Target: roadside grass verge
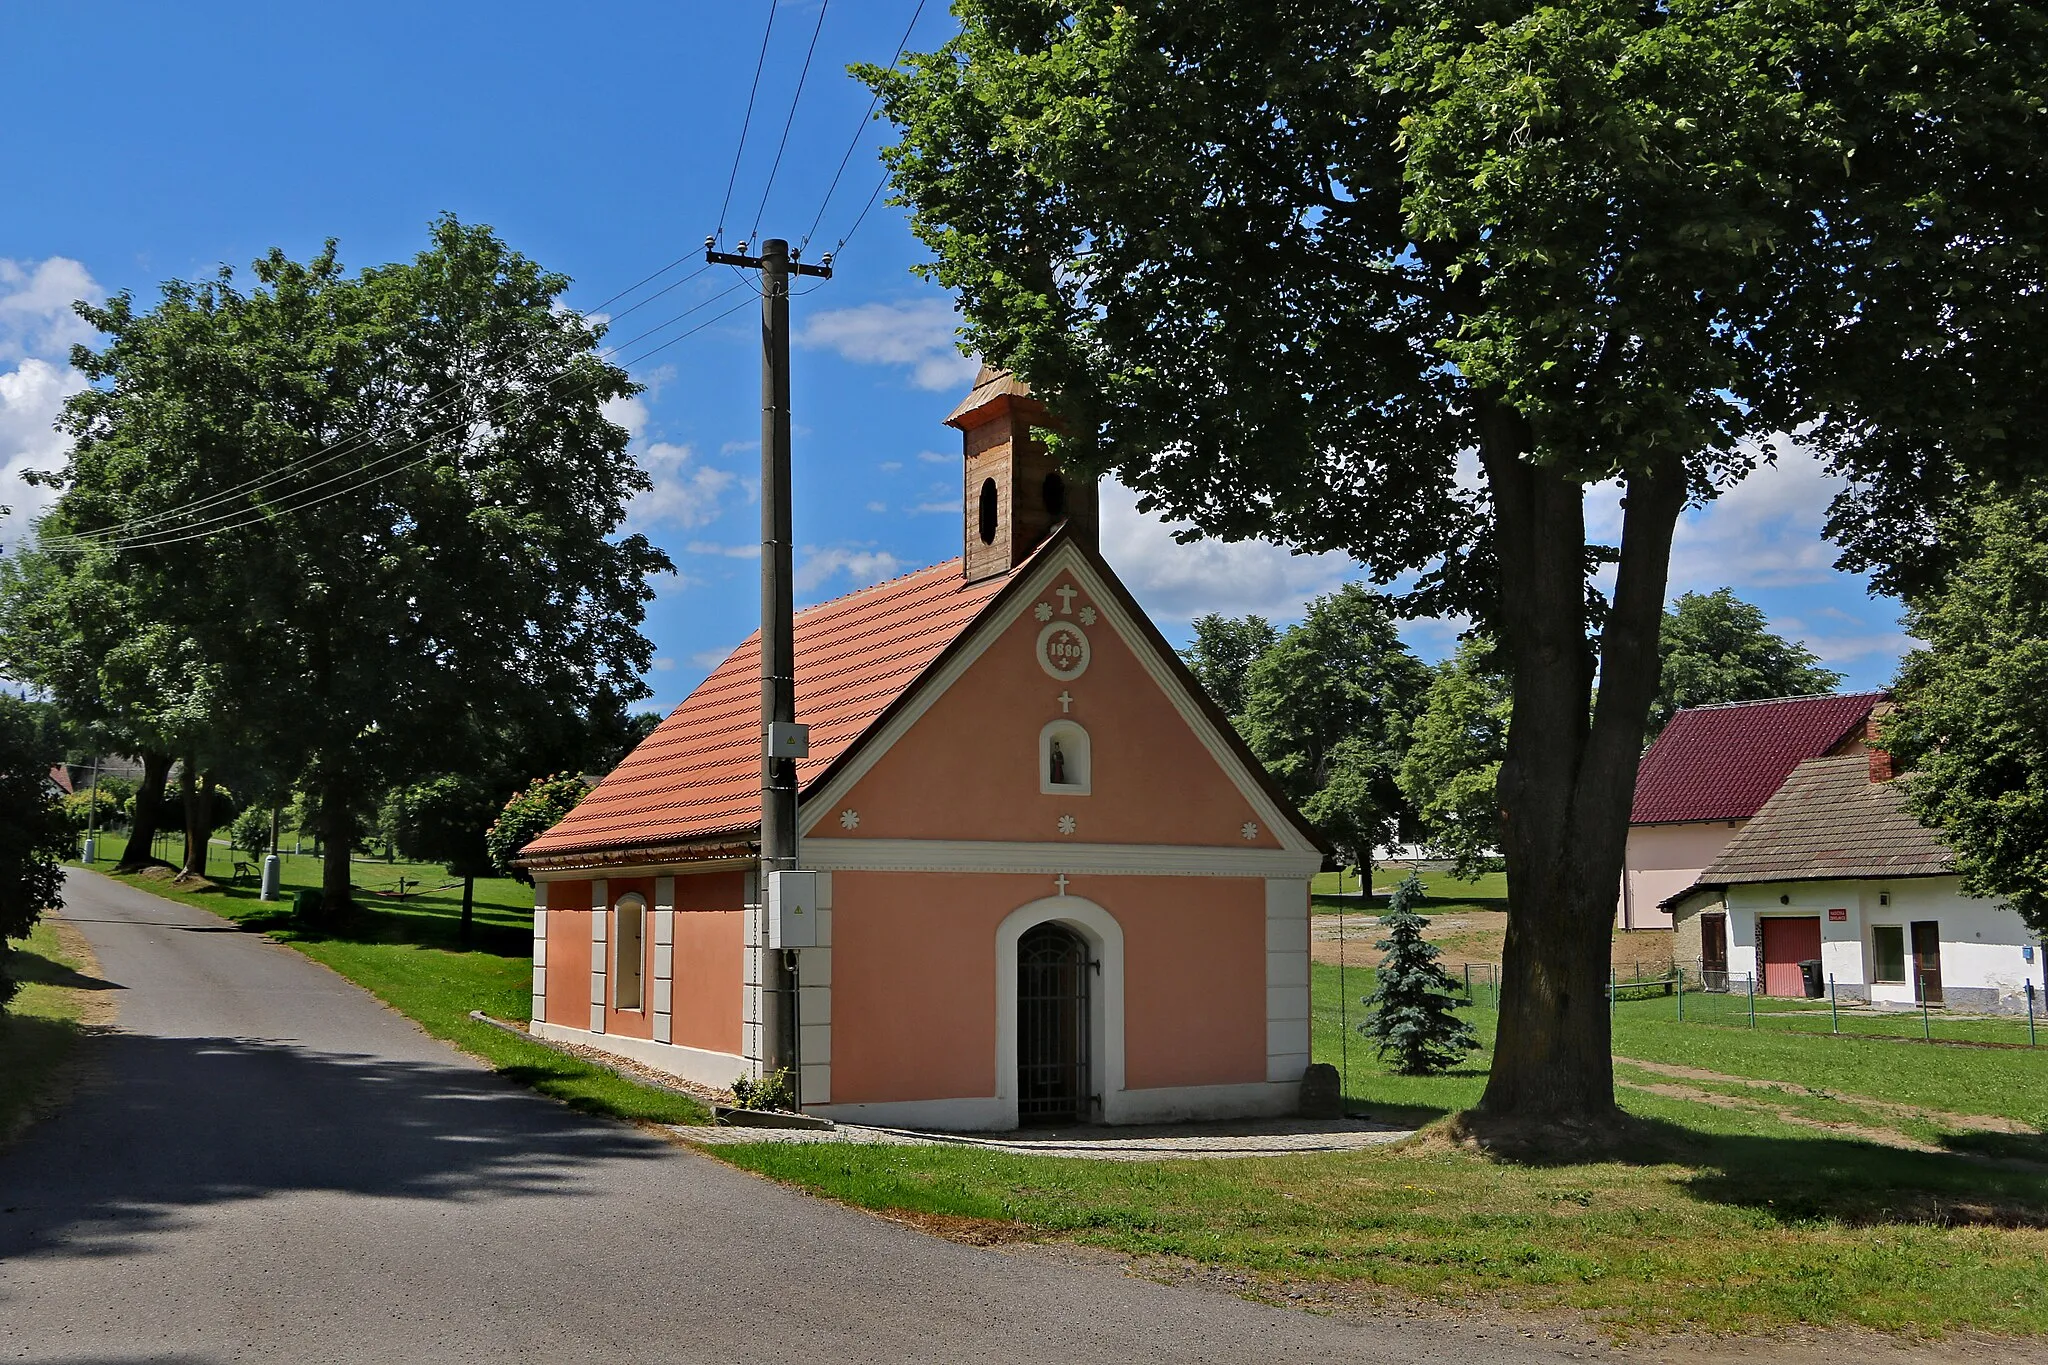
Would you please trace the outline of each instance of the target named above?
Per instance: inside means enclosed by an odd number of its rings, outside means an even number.
[[[288,864],[280,902],[262,902],[253,886],[200,890],[148,875],[124,875],[113,879],[158,896],[195,906],[290,946],[362,987],[436,1036],[480,1058],[502,1074],[584,1112],[669,1124],[709,1123],[709,1108],[690,1096],[631,1081],[608,1069],[469,1018],[471,1009],[518,1024],[530,1019],[532,888],[508,879],[479,880],[474,908],[475,931],[466,945],[459,933],[460,891],[419,896],[400,903],[362,898],[357,909],[338,923],[303,925],[290,913],[290,893],[297,885],[318,886],[318,860],[304,858],[302,871]],[[450,880],[437,865],[394,864],[387,868],[394,882],[399,868],[410,881],[432,885]]]
[[[1679,1025],[1659,999],[1617,1007],[1617,1052],[1706,1073],[1678,1082],[1664,1072],[1618,1063],[1622,1104],[1637,1125],[1637,1146],[1618,1160],[1550,1165],[1496,1161],[1430,1136],[1388,1150],[1220,1161],[1103,1162],[1011,1155],[978,1149],[759,1144],[715,1148],[722,1159],[863,1208],[972,1221],[980,1233],[1067,1241],[1298,1280],[1368,1285],[1458,1304],[1481,1300],[1527,1311],[1581,1311],[1619,1337],[1677,1331],[1747,1332],[1804,1324],[1934,1335],[1958,1329],[2027,1336],[2048,1332],[2048,1146],[2029,1112],[2048,1091],[2048,1053],[1953,1049]],[[1423,1123],[1476,1102],[1491,1054],[1484,1049],[1444,1077],[1391,1076],[1356,1033],[1349,1039],[1348,1106],[1388,1121]],[[1354,997],[1341,1007],[1335,967],[1316,967],[1314,1031],[1317,1058],[1337,1063],[1363,1010]],[[1489,1048],[1498,1016],[1477,1008],[1466,1013]],[[1369,993],[1371,972],[1346,973],[1345,996]],[[2000,1072],[1968,1074],[1989,1058]]]
[[[113,987],[98,978],[90,953],[75,931],[45,918],[34,925],[26,938],[10,941],[9,970],[23,985],[0,1018],[0,1145],[12,1139],[55,1099],[62,1069],[84,1028],[109,1021],[114,1010],[106,995]]]

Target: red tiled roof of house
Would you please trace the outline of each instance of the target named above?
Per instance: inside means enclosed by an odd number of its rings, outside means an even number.
[[[1776,699],[1680,710],[1641,758],[1630,820],[1634,825],[1751,818],[1756,815],[1802,761],[1824,756],[1858,732],[1885,692],[1846,695]]]
[[[749,838],[759,823],[761,740],[758,631],[744,642],[561,822],[523,849],[525,859],[601,850],[651,848],[727,836]],[[797,720],[810,726],[810,755],[798,762],[799,791],[806,790],[967,630],[993,598],[1030,564],[968,585],[958,558],[801,611],[794,619]]]

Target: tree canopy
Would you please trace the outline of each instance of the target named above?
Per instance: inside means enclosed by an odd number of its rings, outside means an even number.
[[[1659,633],[1672,533],[1680,511],[1740,479],[1784,433],[1802,429],[1861,483],[1848,522],[1891,519],[1933,469],[2030,457],[2041,345],[2048,328],[2037,176],[2048,141],[2048,28],[2038,9],[1979,0],[1679,0],[1558,5],[1522,0],[1300,0],[1277,8],[1206,0],[960,0],[958,37],[892,71],[866,70],[903,136],[886,155],[938,281],[959,295],[970,348],[1021,373],[1061,418],[1060,458],[1087,472],[1114,471],[1154,511],[1204,534],[1350,552],[1382,583],[1415,574],[1408,610],[1464,613],[1500,643],[1515,710],[1499,781],[1505,856],[1516,899],[1505,951],[1500,1039],[1481,1112],[1505,1129],[1604,1131],[1614,1112],[1604,953],[1637,757],[1659,680]],[[1619,546],[1587,543],[1584,489],[1608,481],[1625,497]],[[1593,570],[1615,564],[1611,598],[1593,590]]]
[[[1279,639],[1279,632],[1270,621],[1255,614],[1233,619],[1214,612],[1198,616],[1192,623],[1193,637],[1188,647],[1179,652],[1194,676],[1222,712],[1236,723],[1245,709],[1247,679],[1254,662]]]
[[[1653,737],[1679,708],[1788,696],[1832,693],[1842,680],[1841,673],[1822,667],[1811,649],[1768,631],[1762,609],[1736,597],[1729,588],[1706,594],[1685,592],[1664,615],[1660,633],[1661,681],[1648,723]]]
[[[1288,629],[1251,664],[1245,679],[1241,732],[1252,749],[1302,811],[1355,866],[1368,866],[1375,848],[1394,841],[1408,812],[1395,779],[1407,741],[1408,725],[1427,683],[1428,671],[1402,643],[1385,599],[1353,583],[1312,601],[1302,622]]]
[[[1475,877],[1500,848],[1498,774],[1505,755],[1512,702],[1491,641],[1476,639],[1463,642],[1453,657],[1437,664],[1413,725],[1398,777],[1399,788],[1415,811],[1421,840],[1435,855],[1451,859],[1456,876]]]
[[[275,251],[256,263],[247,291],[227,269],[204,283],[171,282],[146,313],[126,294],[80,311],[108,340],[73,357],[94,384],[70,400],[62,422],[75,440],[67,465],[50,478],[63,492],[9,578],[10,616],[37,626],[35,680],[104,710],[200,768],[231,748],[264,768],[292,773],[311,796],[325,852],[324,903],[348,903],[348,855],[384,790],[441,770],[484,698],[496,728],[543,747],[640,696],[652,648],[639,630],[652,576],[672,566],[643,536],[619,533],[629,498],[649,485],[602,406],[635,390],[625,373],[592,353],[603,331],[559,303],[568,282],[509,248],[490,230],[442,217],[415,259],[345,275],[333,244],[305,263]]]
[[[1908,806],[1921,820],[1940,830],[1952,850],[1966,892],[2009,900],[2037,933],[2048,934],[2048,492],[2036,485],[2017,495],[1985,504],[1971,518],[1972,555],[1945,573],[1941,588],[1918,594],[1909,604],[1907,629],[1923,643],[1903,662],[1897,690],[1900,706],[1885,731],[1897,759],[1917,769],[1906,781]]]

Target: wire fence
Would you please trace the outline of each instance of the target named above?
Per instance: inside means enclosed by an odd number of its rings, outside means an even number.
[[[1665,1021],[1769,1031],[2032,1048],[2038,1048],[2048,1030],[2048,1001],[2031,981],[1997,1013],[1968,1012],[1923,999],[1910,1004],[1872,1002],[1863,997],[1861,986],[1846,990],[1831,978],[1817,984],[1819,995],[1791,997],[1767,994],[1754,974],[1700,971],[1677,966],[1658,973],[1654,965],[1635,964],[1633,969],[1610,969],[1608,1003],[1617,1023]],[[1499,964],[1472,961],[1458,966],[1467,1005],[1498,1010],[1500,997]]]

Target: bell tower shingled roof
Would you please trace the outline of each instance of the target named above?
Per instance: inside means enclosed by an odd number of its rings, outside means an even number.
[[[963,484],[964,567],[968,583],[1008,572],[1063,523],[1091,550],[1098,546],[1099,506],[1094,480],[1067,477],[1036,432],[1057,429],[1049,410],[1013,372],[982,366],[971,391],[945,420],[963,434],[964,475]]]

